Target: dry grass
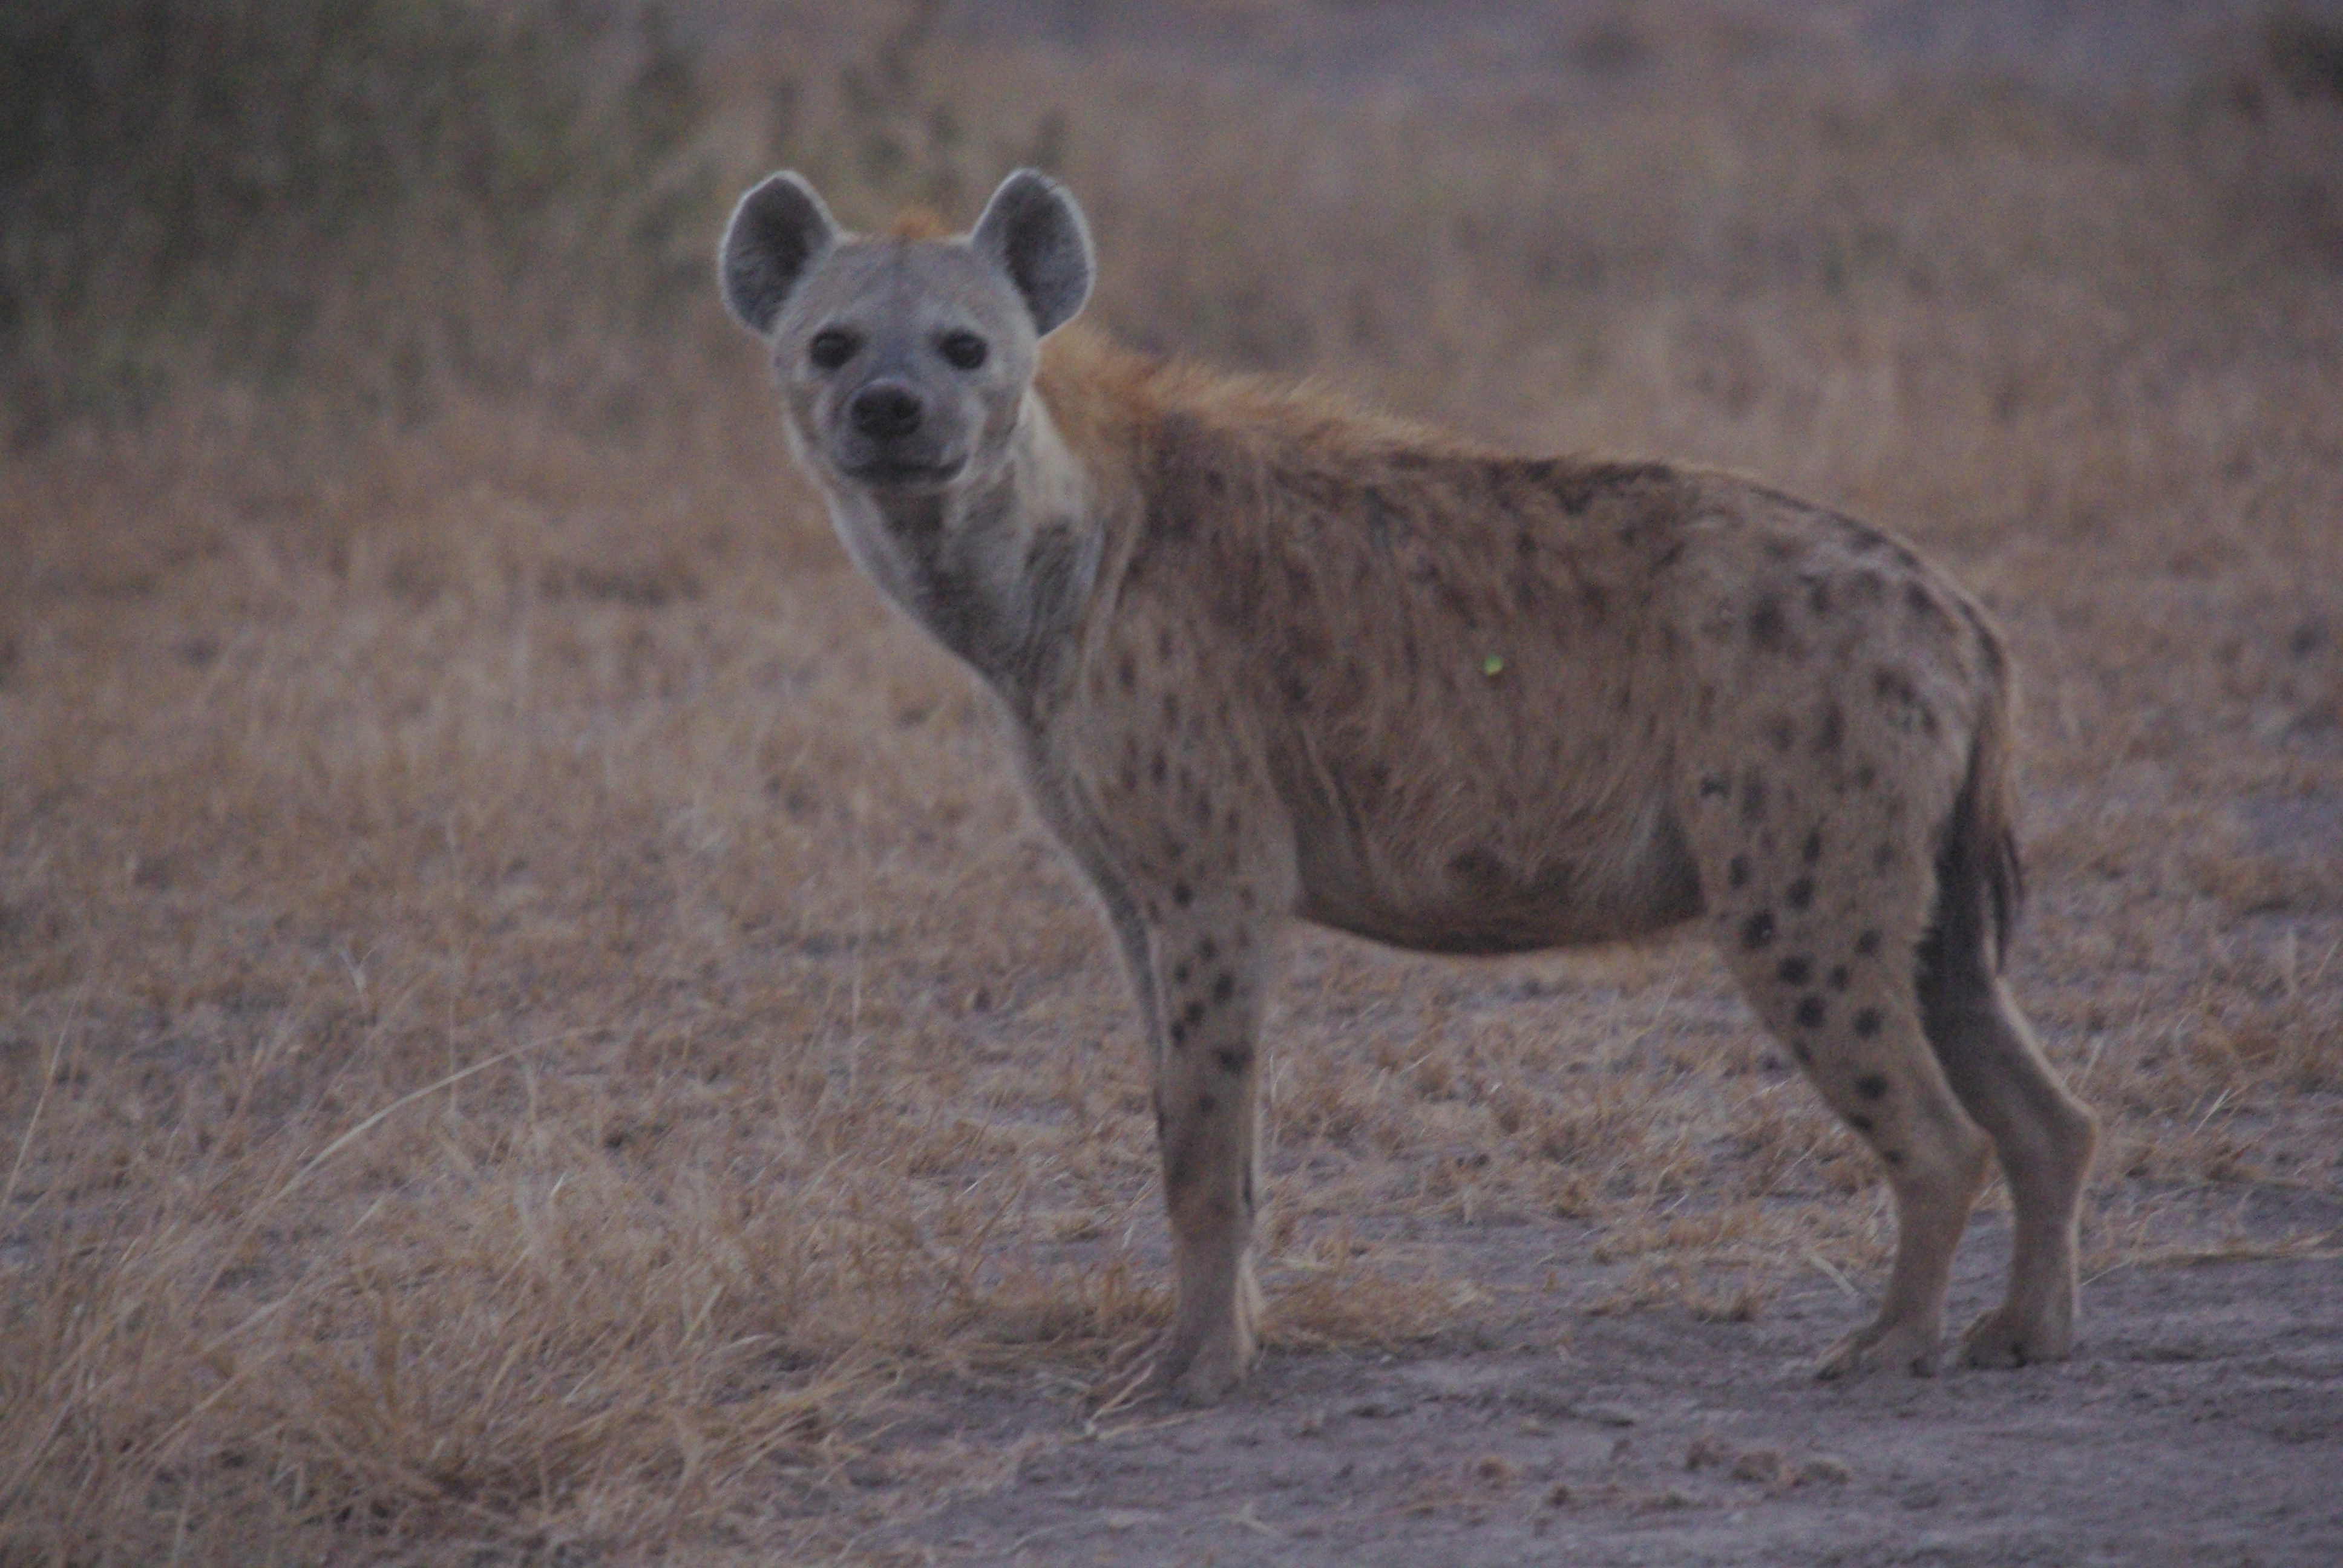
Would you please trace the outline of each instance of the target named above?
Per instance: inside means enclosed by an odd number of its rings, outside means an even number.
[[[66,431],[0,470],[0,1557],[17,1562],[618,1559],[845,1558],[890,1502],[869,1465],[942,1500],[1013,1470],[919,1426],[923,1400],[1009,1378],[1081,1387],[1165,1311],[1138,1044],[1098,921],[1017,800],[980,701],[844,567],[788,461],[750,361],[705,306],[638,359],[655,411],[617,424],[452,385],[409,427],[295,417],[303,391],[218,385],[116,431]],[[2182,1234],[2192,1193],[2337,1187],[2343,1106],[2343,192],[2331,162],[2343,102],[2216,68],[2185,98],[2074,104],[1994,84],[1808,77],[1720,22],[1561,91],[1345,94],[997,45],[917,68],[964,128],[920,177],[984,179],[1044,129],[1101,231],[1103,318],[1128,336],[1226,362],[1322,370],[1396,405],[1523,444],[1657,452],[1741,467],[1911,532],[1993,600],[2026,672],[2035,900],[2018,980],[2058,1061],[2108,1117],[2093,1268],[2315,1243]],[[1771,1052],[1695,946],[1454,966],[1314,937],[1300,941],[1274,1029],[1271,1342],[1302,1352],[1491,1326],[1554,1261],[1611,1270],[1576,1307],[1745,1320],[1798,1272],[1875,1280],[1888,1228],[1870,1167]],[[714,110],[746,175],[780,72],[820,85],[805,56],[730,59]],[[1500,1228],[1532,1240],[1511,1283],[1448,1272],[1441,1248]],[[794,144],[840,166],[859,129],[800,93]]]

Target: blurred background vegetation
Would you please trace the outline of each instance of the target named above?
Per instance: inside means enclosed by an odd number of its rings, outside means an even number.
[[[1157,178],[1164,211],[1131,214],[1142,242],[1169,222],[1224,262],[1121,287],[1107,305],[1131,336],[1259,365],[1320,363],[1393,310],[1432,301],[1383,298],[1417,250],[1451,271],[1510,248],[1531,283],[1586,291],[1638,273],[1676,283],[1693,251],[1706,270],[1757,248],[1799,251],[1834,287],[1896,245],[1858,210],[1801,237],[1755,232],[1781,193],[1748,184],[1726,232],[1659,233],[1644,210],[1718,181],[1715,167],[1625,166],[1598,148],[1544,172],[1394,131],[1391,75],[1463,103],[1477,87],[1521,85],[1486,61],[1443,57],[1441,8],[1365,5],[1302,25],[1312,7],[1196,3],[1151,7],[752,5],[709,0],[11,0],[0,12],[0,345],[6,438],[21,448],[67,427],[134,422],[187,391],[231,387],[335,419],[421,420],[451,387],[532,398],[594,420],[628,421],[706,347],[708,251],[731,195],[768,166],[798,166],[865,223],[910,200],[962,213],[1012,164],[1067,165],[1080,123],[1095,205],[1144,208]],[[1617,98],[1666,87],[1664,63],[1700,55],[1765,93],[1781,87],[1783,38],[1766,40],[1767,8],[1559,5],[1544,21],[1539,65],[1563,69],[1582,131],[1617,118]],[[2241,10],[2177,83],[2163,60],[2157,127],[2260,123],[2277,105],[2343,101],[2343,20],[2322,10]],[[2074,63],[2024,60],[2022,48],[1922,91],[1897,114],[1834,111],[1845,140],[1875,139],[1887,122],[1938,138],[2078,116],[2074,101],[2036,90]],[[1264,271],[1291,270],[1290,236],[1257,221],[1332,176],[1357,193],[1373,177],[1389,231],[1365,235],[1372,287],[1278,289]],[[2263,147],[2236,192],[2343,244],[2333,179]],[[1363,136],[1338,167],[1295,145],[1331,133]],[[1216,166],[1216,211],[1183,203],[1196,165]],[[1246,160],[1305,187],[1247,193]],[[1234,64],[1241,75],[1207,85],[1186,68]],[[2100,81],[2099,133],[2140,136],[2107,111]],[[1458,11],[1486,25],[1535,6]],[[1509,126],[1540,129],[1534,106],[1513,105]]]
[[[424,417],[449,386],[556,400],[595,417],[626,418],[631,386],[706,304],[712,236],[737,186],[759,166],[794,162],[880,203],[958,196],[960,135],[949,104],[928,100],[922,68],[940,8],[924,0],[861,34],[787,15],[782,29],[821,59],[819,83],[785,69],[744,88],[706,55],[707,19],[689,31],[661,5],[616,0],[16,0],[0,15],[0,358],[8,384],[8,436],[21,447],[76,421],[133,422],[191,387],[235,383],[263,395],[322,399],[336,417]],[[1049,157],[1048,125],[1026,152]]]

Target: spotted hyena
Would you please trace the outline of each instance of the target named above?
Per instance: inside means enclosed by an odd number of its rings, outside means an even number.
[[[732,313],[768,342],[795,451],[823,489],[847,551],[900,608],[974,670],[999,702],[1031,799],[1097,892],[1126,960],[1146,1033],[1178,1285],[1176,1317],[1147,1363],[1149,1386],[1210,1400],[1240,1380],[1254,1352],[1260,1021],[1282,931],[1297,918],[1413,950],[1492,955],[1612,940],[1702,921],[1755,1008],[1836,1113],[1876,1151],[1897,1201],[1898,1248],[1879,1316],[1826,1353],[1822,1373],[1936,1367],[1951,1257],[1996,1151],[2017,1216],[2008,1297],[1967,1332],[1969,1362],[2006,1366],[2065,1356],[2076,1321],[2076,1215],[2096,1124],[2046,1066],[2001,976],[2021,887],[2012,823],[2008,677],[2001,641],[1975,600],[1888,534],[1744,479],[1675,466],[1513,456],[1350,407],[1318,391],[1128,354],[1069,323],[1091,287],[1093,251],[1077,204],[1049,178],[1013,174],[965,236],[915,217],[878,236],[843,233],[806,181],[778,174],[742,199],[721,245],[721,286]]]

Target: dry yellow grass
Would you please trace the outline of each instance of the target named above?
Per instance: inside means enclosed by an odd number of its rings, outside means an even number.
[[[789,465],[754,369],[707,307],[639,359],[654,410],[622,428],[456,387],[408,428],[297,418],[301,393],[218,387],[112,433],[66,432],[0,468],[0,1557],[12,1562],[858,1559],[909,1479],[930,1505],[998,1483],[1016,1463],[918,1426],[936,1391],[1040,1376],[1078,1392],[1165,1308],[1136,1031],[1100,925],[1019,805],[980,701],[844,567]],[[1406,409],[1523,445],[1658,453],[1744,467],[1911,533],[1991,598],[2020,650],[2035,896],[2017,979],[2059,1064],[2109,1120],[2090,1236],[2094,1269],[2291,1244],[2196,1234],[2187,1195],[2262,1182],[2336,1193],[2343,1137],[2343,102],[2261,87],[2082,104],[1966,79],[1825,86],[1715,29],[1667,34],[1626,75],[1434,99],[1385,85],[1354,95],[995,44],[920,67],[961,121],[971,188],[1048,124],[1101,236],[1101,317],[1128,337],[1228,363],[1323,372]],[[1797,1271],[1876,1277],[1885,1201],[1865,1161],[1763,1042],[1697,946],[1456,966],[1311,938],[1273,1013],[1272,1346],[1383,1345],[1506,1318],[1506,1297],[1443,1269],[1443,1240],[1522,1226],[1534,1252],[1619,1267],[1578,1309],[1745,1319]],[[719,127],[751,173],[778,60],[731,59]]]

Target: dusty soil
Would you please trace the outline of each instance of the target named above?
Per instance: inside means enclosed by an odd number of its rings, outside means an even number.
[[[1454,1340],[1399,1355],[1272,1354],[1242,1396],[1212,1411],[1122,1411],[1094,1422],[1064,1387],[934,1390],[886,1457],[855,1470],[856,1483],[891,1491],[944,1449],[997,1452],[1006,1473],[990,1493],[946,1499],[865,1539],[930,1561],[1106,1564],[1881,1563],[2333,1563],[2343,1537],[2343,1254],[2323,1248],[2288,1259],[2121,1268],[2089,1285],[2087,1332],[2075,1359],[2060,1366],[1823,1386],[1807,1375],[1808,1357],[1855,1319],[1859,1307],[1817,1271],[1753,1323],[1698,1323],[1679,1311],[1590,1318],[1572,1304],[1600,1293],[1607,1270],[1583,1261],[1587,1241],[1527,1228],[1427,1252],[1426,1264],[1480,1281],[1491,1302]],[[2298,1236],[2338,1219],[2332,1199],[2259,1194],[2217,1218],[2237,1236]],[[1990,1215],[1973,1231],[1954,1298],[1963,1311],[1988,1302],[2006,1251],[2006,1226]]]

